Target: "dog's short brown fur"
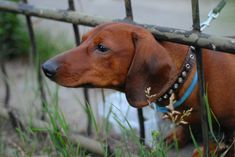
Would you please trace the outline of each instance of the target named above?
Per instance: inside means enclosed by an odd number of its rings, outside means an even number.
[[[128,101],[132,106],[140,108],[148,105],[147,99],[144,91],[147,87],[151,87],[151,94],[160,93],[163,88],[168,85],[169,80],[173,79],[183,63],[189,48],[188,46],[162,41],[156,41],[152,34],[143,28],[129,24],[121,23],[108,23],[96,27],[84,35],[82,41],[81,45],[77,47],[51,59],[43,65],[43,69],[52,64],[56,64],[55,74],[50,78],[62,86],[71,87],[83,87],[87,86],[96,87],[116,89],[125,93]],[[222,126],[227,129],[234,130],[235,126],[235,55],[223,53],[219,53],[214,51],[203,49],[203,59],[205,75],[205,79],[210,106]],[[191,95],[186,101],[183,106],[177,110],[185,109],[189,107],[193,107],[193,112],[188,120],[191,125],[198,125],[200,122],[200,116],[198,94],[198,87],[196,87]],[[187,80],[180,89],[177,97],[182,96],[184,92],[189,85],[195,72],[196,68],[195,65]],[[102,52],[97,49],[97,44],[102,44],[110,50]],[[185,135],[181,132],[181,136]]]

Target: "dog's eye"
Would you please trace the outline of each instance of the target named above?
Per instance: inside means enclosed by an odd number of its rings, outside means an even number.
[[[103,45],[102,44],[98,44],[97,47],[98,50],[102,52],[105,52],[109,50],[109,48],[107,48]]]

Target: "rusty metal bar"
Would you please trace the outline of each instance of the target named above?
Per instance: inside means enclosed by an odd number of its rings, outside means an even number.
[[[1,59],[0,62],[1,60],[0,65],[0,66],[3,76],[3,81],[5,85],[5,95],[4,102],[4,106],[7,110],[9,107],[10,93],[10,87],[8,81],[8,77],[4,63],[4,59]]]
[[[145,129],[144,120],[145,122],[143,114],[143,109],[141,108],[139,109],[137,109],[138,114],[138,118],[140,130],[140,143],[145,144]]]
[[[15,113],[13,111],[10,107],[9,105],[10,95],[10,86],[8,82],[8,76],[4,63],[4,59],[1,59],[0,57],[0,68],[2,72],[3,76],[3,81],[5,85],[6,90],[5,93],[6,93],[4,101],[4,108],[5,108],[7,112],[7,116],[8,116],[11,123],[14,128],[22,128],[20,129],[24,130],[24,128],[22,124],[19,120]]]
[[[125,0],[125,4],[126,18],[127,18],[131,20],[133,20],[133,13],[132,9],[131,0]]]
[[[37,54],[37,50],[35,36],[32,24],[31,17],[29,15],[25,15],[28,29],[29,37],[30,37],[32,57],[30,58],[34,63],[35,65],[36,63],[36,70],[38,85],[39,85],[40,97],[43,110],[44,109],[46,104],[46,99],[45,92],[43,86],[43,82],[40,68],[39,64],[40,66],[40,58],[38,52]],[[41,119],[44,120],[45,120],[45,115],[43,111],[42,112]],[[28,3],[27,0],[21,0],[26,4]],[[33,59],[36,58],[36,60]]]
[[[78,26],[75,24],[73,24],[73,29],[76,43],[77,47],[79,45],[81,41],[80,40],[80,34]],[[83,92],[86,106],[88,107],[88,105],[90,105],[89,95],[88,90],[87,88],[83,88]],[[92,127],[91,122],[91,116],[90,118],[89,114],[87,114],[88,123],[87,128],[87,135],[90,136],[91,134],[91,130],[92,132],[91,127]],[[75,7],[74,2],[73,0],[68,0],[69,10],[74,11],[75,11]]]
[[[140,129],[140,141],[143,145],[145,142],[145,132],[144,119],[143,112],[142,108],[138,108],[140,109],[137,109],[138,116],[138,120]],[[133,21],[133,13],[131,4],[131,0],[125,0],[125,5],[126,15],[126,19],[132,21]]]
[[[200,105],[201,121],[202,134],[203,142],[203,146],[204,150],[203,153],[203,157],[208,157],[210,156],[209,149],[209,140],[208,117],[207,110],[204,99],[205,93],[205,89],[204,72],[203,63],[202,50],[200,47],[196,47],[196,57],[198,77],[199,88],[199,92],[198,96],[200,101]],[[201,28],[200,27],[200,19],[199,4],[198,0],[192,0],[191,2],[192,6],[192,10],[193,26],[193,30],[197,32],[200,32]]]
[[[163,27],[152,25],[132,23],[134,24],[142,26],[148,30],[154,35],[156,39],[170,41],[177,43],[193,46],[199,46],[197,47],[205,48],[218,51],[222,51],[230,53],[235,54],[235,39],[228,38],[222,37],[218,37],[210,35],[204,33],[200,33],[192,31]],[[96,16],[91,16],[84,14],[71,11],[51,9],[46,9],[33,6],[32,5],[22,4],[6,1],[0,1],[0,10],[2,10],[28,15],[61,21],[75,24],[79,24],[89,26],[95,26],[106,22],[117,21],[126,21],[124,20],[114,20]]]

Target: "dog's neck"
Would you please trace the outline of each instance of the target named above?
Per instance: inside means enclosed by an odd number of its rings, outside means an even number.
[[[189,78],[186,77],[192,76],[192,70],[195,60],[194,56],[192,56],[193,58],[192,60],[191,57],[188,56],[194,55],[193,51],[189,47],[189,46],[182,45],[168,42],[161,42],[162,48],[163,46],[170,57],[172,61],[174,66],[173,69],[175,70],[175,74],[168,77],[172,77],[171,80],[178,80],[184,78],[184,80],[182,80],[182,83],[178,83],[178,81],[172,83],[173,87],[173,88],[170,89],[169,88],[167,93],[158,98],[156,102],[163,106],[168,105],[169,101],[169,98],[171,94],[168,94],[170,90],[171,91],[177,96],[175,97],[181,97],[181,96],[185,91],[186,87],[188,87],[189,82],[191,79],[191,77]],[[190,66],[191,66],[185,74],[187,75],[183,77],[180,75],[177,74],[182,74],[183,71],[182,68],[183,67],[189,63],[190,61]],[[174,85],[179,85],[179,87],[177,87],[174,91]]]
[[[161,45],[165,48],[172,60],[174,64],[177,71],[180,70],[181,67],[184,62],[185,57],[188,52],[189,46],[179,44],[168,42],[162,42]]]

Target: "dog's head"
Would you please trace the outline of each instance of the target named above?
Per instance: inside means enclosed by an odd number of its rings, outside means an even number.
[[[165,50],[154,38],[150,32],[141,27],[123,23],[108,23],[96,27],[84,35],[82,39],[82,43],[77,47],[59,55],[45,62],[42,66],[42,68],[46,76],[60,85],[68,87],[89,87],[112,88],[126,93],[127,99],[132,106],[138,107],[142,107],[148,104],[145,92],[145,88],[152,87],[151,93],[156,93],[161,90],[162,86],[166,84],[169,80],[169,76],[172,71],[172,67],[170,59]]]

